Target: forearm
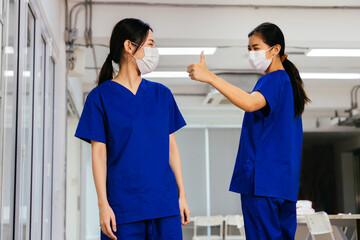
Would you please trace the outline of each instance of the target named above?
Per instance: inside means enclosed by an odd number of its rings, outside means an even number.
[[[257,103],[253,96],[245,91],[231,84],[214,74],[212,74],[208,82],[236,106],[248,112],[252,112],[260,108],[260,106],[257,106]]]
[[[175,137],[174,136],[170,136],[170,143],[169,162],[176,179],[179,195],[180,199],[181,197],[185,197],[186,198],[185,188],[184,187],[182,170],[180,154],[176,143],[175,141]]]
[[[108,204],[106,189],[106,177],[107,173],[106,162],[107,161],[106,157],[106,153],[95,150],[93,150],[92,153],[92,164],[93,176],[96,190],[98,199],[98,203],[99,205],[103,205]]]

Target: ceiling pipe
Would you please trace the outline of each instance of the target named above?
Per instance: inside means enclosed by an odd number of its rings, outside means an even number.
[[[86,0],[82,2],[77,3],[71,8],[68,14],[68,4],[67,0],[65,0],[66,6],[66,27],[65,25],[66,33],[66,43],[68,46],[70,53],[73,49],[74,45],[77,35],[77,32],[73,33],[74,30],[72,25],[73,13],[76,8],[85,6],[86,12],[86,21],[85,34],[86,46],[92,47],[95,66],[96,76],[98,73],[98,65],[97,67],[94,45],[92,41],[91,25],[92,21],[92,5],[101,5],[138,6],[161,7],[176,7],[199,8],[252,8],[257,9],[261,8],[274,9],[317,9],[321,10],[342,9],[354,10],[355,9],[360,9],[360,6],[316,6],[294,5],[289,6],[287,5],[254,5],[250,4],[240,5],[233,4],[229,5],[223,4],[192,4],[170,3],[160,3],[138,2],[112,2],[96,1]],[[88,17],[90,17],[90,27],[88,27],[89,22]],[[88,16],[88,10],[90,10],[90,16]],[[76,15],[77,15],[80,10],[79,8]],[[228,46],[221,46],[224,47],[230,47]]]
[[[213,8],[217,7],[228,8],[266,8],[273,8],[296,9],[353,9],[360,9],[360,5],[358,6],[343,6],[339,5],[325,6],[320,6],[298,5],[262,5],[246,4],[240,5],[242,4],[228,4],[230,5],[224,4],[193,4],[171,3],[160,3],[138,2],[115,2],[97,1],[93,1],[92,4],[97,5],[122,5],[145,6],[153,6],[176,7],[188,7],[192,8],[196,7],[203,8]],[[74,5],[74,7],[79,6],[86,3],[86,1],[78,3]]]
[[[239,5],[233,4],[229,5],[225,4],[192,4],[170,3],[160,3],[138,2],[116,2],[96,1],[92,1],[84,0],[86,1],[76,3],[70,10],[70,12],[66,11],[67,17],[66,15],[67,29],[67,42],[71,42],[71,39],[73,28],[72,24],[73,20],[73,13],[76,8],[83,6],[87,7],[89,4],[91,8],[91,6],[96,5],[104,5],[135,6],[139,6],[162,7],[176,7],[199,8],[251,8],[258,9],[262,8],[275,9],[317,9],[322,10],[341,9],[354,10],[360,9],[360,5],[358,6],[342,6],[338,5],[328,6],[316,6],[294,5],[289,6],[287,5],[258,5],[246,4],[242,5],[238,4]],[[67,0],[65,0],[66,4],[67,6]]]
[[[73,11],[77,8],[81,6],[89,4],[94,5],[122,5],[139,6],[168,7],[172,7],[205,8],[253,8],[257,9],[261,8],[284,9],[321,9],[325,10],[334,9],[347,9],[349,10],[360,9],[360,5],[358,6],[342,6],[338,5],[328,6],[317,6],[295,5],[258,5],[248,4],[240,5],[233,4],[229,5],[225,4],[192,4],[170,3],[160,3],[138,2],[115,2],[97,1],[93,1],[92,0],[90,4],[87,0],[82,2],[76,3],[70,10],[69,17],[69,21],[67,25],[70,29],[72,26],[72,21]],[[67,0],[65,0],[66,4],[67,7]],[[67,15],[67,10],[66,13]]]

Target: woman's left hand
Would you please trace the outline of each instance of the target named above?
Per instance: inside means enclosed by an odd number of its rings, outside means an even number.
[[[202,82],[209,83],[211,79],[214,74],[212,73],[208,70],[206,65],[205,62],[204,52],[202,50],[201,54],[200,63],[192,64],[188,66],[187,71],[189,73],[189,77],[193,80],[201,81]]]
[[[180,197],[179,199],[179,203],[180,211],[181,221],[182,225],[186,225],[190,223],[190,215],[191,213],[187,202],[186,197]]]

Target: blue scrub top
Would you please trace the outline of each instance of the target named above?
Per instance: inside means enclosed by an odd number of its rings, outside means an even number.
[[[255,112],[246,112],[244,117],[241,134],[238,152],[229,191],[245,194],[249,193],[249,180],[251,172],[254,170],[254,195],[259,196],[275,197],[297,202],[299,188],[301,164],[302,144],[302,121],[301,117],[294,117],[294,102],[292,88],[290,79],[286,71],[282,70],[278,70],[267,74],[261,77],[252,91],[259,91],[265,98],[267,102],[267,106]]]
[[[142,79],[138,89],[136,95],[122,85],[112,80],[107,80],[93,89],[88,95],[76,131],[75,136],[89,143],[93,140],[105,143],[107,151],[107,175],[106,182],[107,198],[110,206],[114,212],[117,224],[126,223],[175,215],[179,214],[178,190],[175,177],[169,163],[169,135],[186,125],[170,90],[161,84]]]

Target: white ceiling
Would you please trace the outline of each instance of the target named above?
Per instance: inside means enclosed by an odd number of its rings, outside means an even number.
[[[92,2],[123,2],[142,3],[147,2],[145,3],[154,4],[158,3],[167,4],[195,4],[218,5],[261,5],[276,6],[280,5],[289,6],[358,6],[360,5],[358,0],[319,0],[315,1],[311,0],[291,0],[293,1],[283,0],[268,1],[260,0],[183,0],[179,1],[175,0],[170,1],[162,0],[150,0],[146,1],[140,0],[134,0],[130,1],[122,0],[98,0]],[[73,3],[82,2],[85,0],[71,0],[68,2]]]
[[[215,55],[206,57],[208,68],[214,71],[239,71],[252,72],[247,60],[247,33],[261,23],[267,21],[275,23],[283,30],[286,41],[286,51],[289,55],[289,59],[295,63],[301,72],[347,72],[360,73],[360,58],[323,58],[305,56],[304,52],[312,48],[360,48],[360,32],[358,27],[360,22],[360,1],[333,1],[329,0],[315,1],[271,1],[232,1],[228,0],[218,1],[211,0],[155,1],[132,1],[135,5],[126,1],[113,0],[105,2],[119,2],[123,5],[93,5],[93,42],[107,45],[113,26],[120,20],[127,17],[139,18],[150,24],[154,30],[155,39],[158,47],[167,46],[214,46],[219,47]],[[313,104],[307,107],[308,116],[324,115],[320,111],[326,111],[325,115],[328,119],[335,109],[345,109],[350,107],[350,91],[352,86],[360,84],[360,80],[304,80],[309,95],[313,100]],[[208,92],[208,86],[186,79],[151,79],[163,83],[170,87],[175,94],[179,93],[177,99],[184,112],[189,112],[190,119],[199,117],[194,112],[208,111],[208,107],[202,105],[204,96],[182,96],[192,89],[192,93],[204,93]],[[185,71],[188,64],[199,61],[199,56],[161,56],[157,70],[170,70]],[[210,108],[210,113],[204,114],[208,117],[224,112],[230,112],[230,117],[235,111],[238,117],[232,117],[234,124],[238,123],[242,116],[241,112],[230,106],[220,107]],[[95,70],[89,68],[82,79],[86,92],[93,87],[96,77]],[[84,21],[84,10],[82,10],[76,23],[80,33],[76,43],[83,43]],[[95,46],[98,65],[102,64],[109,51],[106,47]],[[91,50],[86,48],[86,67],[91,68],[95,66]],[[224,117],[216,123],[230,122]],[[70,1],[70,7],[76,3],[81,1]],[[330,6],[342,6],[345,8],[334,8]],[[257,5],[263,7],[254,7],[249,5]],[[201,122],[201,118],[195,122]]]

